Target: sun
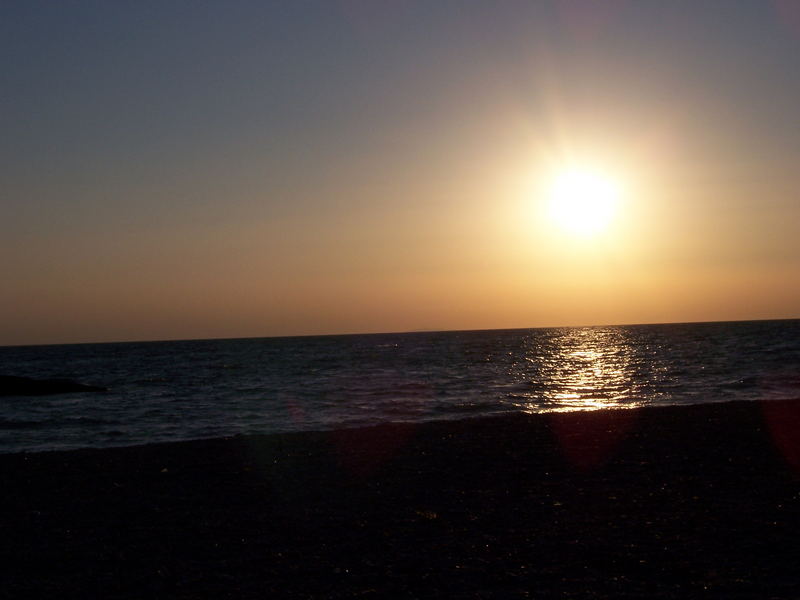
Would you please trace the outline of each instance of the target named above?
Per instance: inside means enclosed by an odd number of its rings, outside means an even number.
[[[586,168],[576,168],[572,167],[557,172],[552,182],[548,194],[550,216],[562,229],[577,235],[586,236],[597,234],[607,229],[613,220],[618,208],[621,192],[619,184],[612,178],[599,171]]]

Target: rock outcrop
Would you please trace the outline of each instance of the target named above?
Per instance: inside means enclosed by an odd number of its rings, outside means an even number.
[[[83,384],[67,379],[37,379],[13,376],[0,376],[0,396],[33,396],[80,392],[105,392],[107,388]]]

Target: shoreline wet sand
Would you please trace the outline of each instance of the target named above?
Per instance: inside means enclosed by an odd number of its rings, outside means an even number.
[[[201,598],[362,598],[366,597],[447,598],[604,597],[651,598],[796,598],[800,594],[800,401],[772,401],[537,415],[524,414],[416,424],[398,424],[329,432],[237,437],[111,449],[0,455],[3,594],[7,597]]]

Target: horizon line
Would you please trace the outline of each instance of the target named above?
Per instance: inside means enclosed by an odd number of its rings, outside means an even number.
[[[308,334],[269,335],[221,337],[126,340],[63,342],[20,344],[0,344],[0,348],[12,348],[35,347],[90,345],[113,344],[162,343],[181,342],[218,341],[274,339],[362,336],[375,335],[402,335],[407,334],[506,331],[595,328],[610,327],[627,327],[669,325],[685,325],[782,321],[800,320],[800,317],[793,317],[690,321],[677,321],[625,323],[586,324],[513,327],[458,329],[418,329],[394,331],[376,331]]]

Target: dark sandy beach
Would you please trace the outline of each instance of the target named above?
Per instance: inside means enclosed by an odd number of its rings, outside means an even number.
[[[114,449],[0,456],[3,597],[204,598],[383,598],[647,597],[800,598],[800,402],[724,404],[553,415],[523,415],[323,433],[233,438]]]

